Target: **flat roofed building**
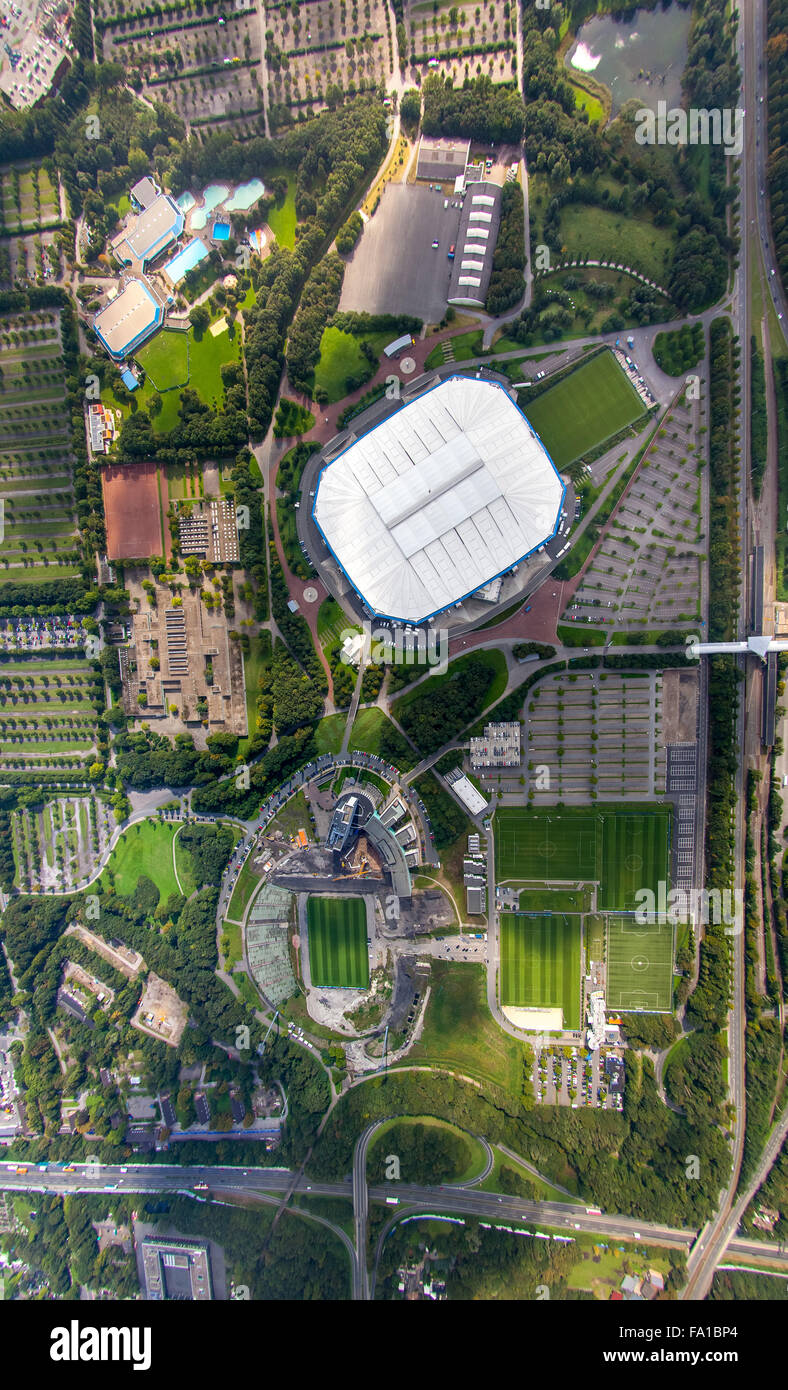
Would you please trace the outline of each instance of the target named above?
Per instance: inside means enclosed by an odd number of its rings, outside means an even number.
[[[150,1301],[176,1300],[207,1301],[213,1299],[208,1247],[197,1243],[176,1239],[145,1239],[141,1244],[146,1298]]]
[[[470,749],[471,767],[476,768],[518,767],[521,761],[520,721],[503,723],[491,723],[485,727],[483,737],[470,738]]]
[[[130,190],[130,196],[135,205],[142,211],[152,205],[161,194],[161,190],[151,177],[146,176],[138,181]]]
[[[483,915],[486,910],[486,888],[470,886],[466,888],[466,895],[467,911],[469,915]]]
[[[120,260],[129,263],[137,261],[143,269],[151,261],[175,241],[181,235],[184,225],[184,214],[167,194],[160,194],[131,221],[128,228],[113,242],[113,250]]]
[[[458,769],[454,772],[447,774],[447,780],[455,793],[472,815],[480,815],[487,809],[488,803],[471,781]]]
[[[452,182],[458,177],[465,175],[470,153],[470,141],[460,141],[422,136],[419,145],[417,169],[417,178]]]
[[[135,349],[160,326],[163,318],[163,311],[149,287],[139,279],[129,279],[121,292],[94,317],[93,326],[98,337],[113,359],[121,360]]]
[[[363,603],[376,615],[417,623],[455,604],[498,575],[505,573],[556,533],[566,488],[533,429],[503,388],[494,383],[457,376],[447,380],[406,405],[350,445],[321,470],[312,514],[324,540]]]

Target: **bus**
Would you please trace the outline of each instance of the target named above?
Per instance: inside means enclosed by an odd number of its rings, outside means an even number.
[[[15,1170],[17,1175],[23,1175],[28,1173],[28,1167],[24,1166],[17,1166]]]
[[[395,1197],[388,1197],[385,1199],[387,1204],[392,1205],[398,1205],[400,1200]]]

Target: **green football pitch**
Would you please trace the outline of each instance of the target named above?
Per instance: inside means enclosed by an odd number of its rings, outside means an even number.
[[[597,812],[591,811],[576,813],[561,810],[533,810],[510,806],[497,811],[494,827],[496,871],[498,881],[515,880],[558,880],[574,882],[599,879],[601,864],[601,839]]]
[[[563,1011],[563,1028],[575,1030],[580,1027],[580,974],[581,916],[554,913],[528,916],[506,914],[501,921],[501,1001],[503,1005],[530,1007],[560,1007]]]
[[[498,810],[494,824],[496,872],[497,882],[598,882],[598,908],[616,911],[633,910],[637,904],[636,891],[646,887],[657,893],[660,880],[669,883],[670,807],[660,806],[637,809],[604,806],[591,810],[584,808],[538,809],[514,807]]]
[[[640,923],[631,916],[609,916],[607,923],[607,1003],[609,1008],[632,1011],[670,1012],[672,1005],[672,982],[674,947],[672,923],[664,921]]]
[[[605,351],[587,362],[530,403],[526,400],[524,408],[527,418],[537,433],[557,468],[563,468],[641,416],[646,408],[611,352]]]
[[[369,981],[369,964],[366,940],[366,906],[362,898],[329,898],[309,896],[307,912],[310,972],[313,985],[327,987],[365,988]]]

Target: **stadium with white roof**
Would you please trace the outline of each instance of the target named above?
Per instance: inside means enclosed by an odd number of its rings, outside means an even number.
[[[322,537],[362,602],[377,616],[417,624],[457,604],[509,569],[556,535],[566,488],[535,431],[501,385],[475,378],[451,377],[406,405],[352,443],[320,472],[312,514]]]

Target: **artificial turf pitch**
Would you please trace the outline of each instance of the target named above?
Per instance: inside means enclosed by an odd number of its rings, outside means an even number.
[[[672,1005],[672,978],[674,949],[673,925],[668,921],[637,922],[633,916],[610,915],[607,922],[607,1008],[634,1011],[670,1012]]]
[[[611,352],[607,351],[594,357],[534,400],[525,404],[525,413],[557,468],[563,468],[606,439],[616,434],[644,413],[645,407]]]
[[[362,898],[330,898],[310,896],[307,907],[310,969],[312,984],[321,987],[365,988],[369,981],[369,964],[366,937],[366,908]]]
[[[510,1006],[563,1008],[563,1028],[575,1030],[580,1027],[580,970],[581,916],[556,913],[531,916],[505,914],[501,920],[501,1004]]]

